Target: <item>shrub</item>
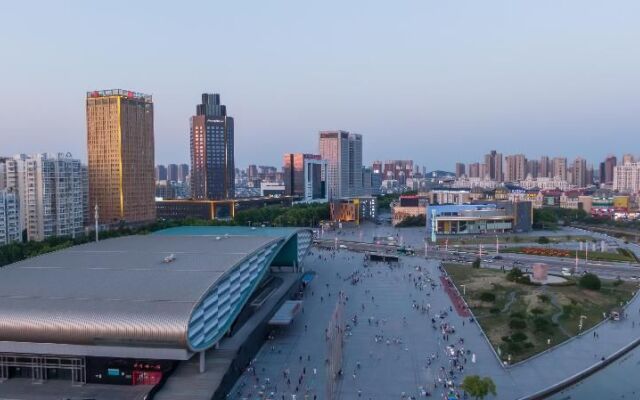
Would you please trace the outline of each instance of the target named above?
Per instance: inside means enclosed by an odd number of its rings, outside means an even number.
[[[550,243],[550,240],[545,236],[540,236],[537,241],[540,244],[546,244]]]
[[[516,342],[523,342],[527,340],[527,335],[521,332],[517,332],[512,335],[511,336],[511,341]]]
[[[486,302],[494,302],[496,298],[494,293],[488,292],[482,292],[480,295],[480,300]]]
[[[510,315],[511,318],[515,318],[524,319],[525,317],[525,315],[521,312],[512,312]]]
[[[540,315],[544,313],[544,310],[540,308],[536,307],[532,309],[531,308],[530,312],[535,315]]]
[[[477,269],[481,267],[481,259],[478,257],[473,261],[472,266],[472,267]]]
[[[494,307],[489,310],[489,312],[492,314],[497,314],[501,312],[501,309],[496,307]]]
[[[534,331],[537,332],[548,332],[551,330],[551,326],[552,326],[550,321],[542,317],[537,317],[533,319],[534,327]]]
[[[519,268],[515,267],[514,267],[507,273],[506,278],[507,280],[512,281],[516,281],[523,276],[523,274],[521,270]]]
[[[550,297],[548,295],[544,294],[540,294],[537,296],[540,301],[544,303],[549,303],[550,301]]]
[[[583,288],[596,291],[600,290],[601,286],[601,281],[598,276],[592,273],[587,273],[581,277],[579,281],[579,285]]]
[[[527,325],[526,324],[525,320],[521,319],[511,319],[509,323],[509,327],[512,329],[525,329]]]

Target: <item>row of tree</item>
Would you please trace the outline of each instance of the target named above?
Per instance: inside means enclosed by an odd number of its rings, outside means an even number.
[[[291,207],[271,206],[237,212],[234,220],[209,220],[193,219],[171,220],[159,220],[151,224],[134,228],[123,226],[108,231],[100,232],[101,239],[138,234],[146,234],[168,228],[182,226],[209,226],[260,225],[284,227],[289,226],[316,226],[320,221],[329,219],[329,204],[319,204],[295,205]],[[81,235],[75,238],[69,237],[52,237],[40,242],[32,241],[21,243],[13,243],[0,247],[0,267],[5,265],[50,252],[81,244],[94,240],[93,235]]]

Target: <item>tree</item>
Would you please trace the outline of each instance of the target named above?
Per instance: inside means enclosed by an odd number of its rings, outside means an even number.
[[[481,259],[478,257],[473,261],[472,266],[473,268],[477,268],[476,269],[481,267]]]
[[[579,285],[583,288],[596,291],[600,290],[601,286],[601,281],[598,276],[592,273],[586,273],[581,277],[579,281]]]
[[[546,244],[550,243],[550,240],[545,236],[540,236],[537,241],[540,244]]]
[[[487,377],[482,378],[477,375],[470,375],[466,376],[461,386],[464,391],[476,399],[480,400],[485,398],[489,394],[496,395],[496,387],[494,383],[491,378]]]

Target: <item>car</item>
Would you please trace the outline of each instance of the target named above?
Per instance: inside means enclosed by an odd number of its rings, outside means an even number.
[[[495,260],[501,260],[504,258],[500,255],[496,255],[492,258]]]
[[[343,244],[340,244],[339,247],[341,249],[347,249],[347,246]]]
[[[572,274],[569,268],[562,268],[561,270],[561,274],[564,276],[568,277],[572,275]]]

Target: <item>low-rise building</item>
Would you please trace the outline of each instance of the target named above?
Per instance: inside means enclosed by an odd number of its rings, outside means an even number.
[[[426,227],[432,242],[436,242],[436,236],[440,234],[445,235],[478,234],[514,232],[526,232],[531,230],[532,224],[532,204],[528,202],[493,202],[491,203],[456,205],[430,205],[426,207]]]
[[[406,196],[400,196],[399,200],[391,204],[392,224],[394,226],[409,217],[413,217],[424,216],[426,212],[426,206],[428,202],[427,198],[418,196]]]
[[[334,200],[330,204],[330,213],[332,221],[343,222],[354,222],[358,225],[361,221],[368,220],[375,220],[377,217],[377,200],[375,197],[365,196],[364,197],[343,199]]]

